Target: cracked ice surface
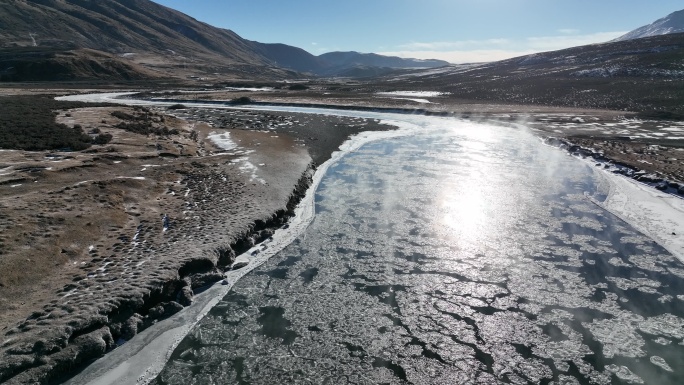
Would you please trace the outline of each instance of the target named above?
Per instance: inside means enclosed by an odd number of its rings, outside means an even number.
[[[595,203],[608,195],[601,176],[585,164],[540,145],[525,133],[514,129],[459,123],[441,130],[368,144],[329,168],[316,193],[316,217],[305,233],[280,253],[244,277],[180,343],[157,383],[180,384],[223,382],[274,383],[438,383],[470,384],[521,383],[640,383],[681,384],[684,361],[684,264],[662,247]]]

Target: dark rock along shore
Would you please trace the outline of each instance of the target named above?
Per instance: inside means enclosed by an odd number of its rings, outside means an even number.
[[[684,197],[684,185],[679,181],[670,180],[655,174],[650,173],[625,163],[606,157],[603,152],[581,146],[564,139],[553,137],[544,138],[544,143],[566,151],[570,154],[582,158],[591,158],[596,162],[595,166],[605,168],[614,173],[622,175],[647,184],[659,190]]]

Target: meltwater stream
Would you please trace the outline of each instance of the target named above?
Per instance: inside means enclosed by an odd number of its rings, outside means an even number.
[[[292,383],[331,384],[497,384],[599,384],[622,383],[677,384],[684,383],[684,265],[647,237],[590,201],[584,193],[602,198],[601,178],[589,165],[541,145],[535,137],[516,129],[472,124],[445,119],[443,128],[367,144],[330,167],[316,193],[316,217],[304,233],[293,243],[240,280],[179,345],[154,384],[269,384]]]

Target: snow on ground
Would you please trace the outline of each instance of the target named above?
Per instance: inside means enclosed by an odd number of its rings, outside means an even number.
[[[607,200],[601,205],[655,240],[679,258],[684,261],[684,204],[684,200],[658,191],[650,187],[620,176],[606,173],[612,184],[611,192]],[[67,96],[56,98],[58,100],[67,100],[93,102],[113,102],[134,105],[170,105],[174,102],[151,102],[125,98],[134,92],[122,93],[111,93]],[[254,110],[282,110],[290,112],[302,112],[348,116],[360,116],[365,114],[357,111],[343,111],[331,109],[302,108],[292,107],[279,109],[267,106],[249,106]],[[432,91],[394,91],[394,92],[377,93],[381,95],[417,97],[432,97],[441,95],[441,93]],[[629,133],[623,127],[637,121],[626,119],[619,124],[603,124],[599,125],[609,134],[619,135]],[[392,123],[396,125],[409,124],[407,117],[401,115],[376,113],[369,117],[374,118],[400,120]],[[582,123],[572,122],[572,127],[577,128],[584,126],[596,126],[596,123]],[[217,105],[198,103],[191,103],[195,107],[217,108]],[[667,127],[658,128],[684,129],[684,124],[672,123]],[[640,131],[637,135],[654,137],[652,129],[650,133]],[[566,123],[561,123],[557,128],[565,128]],[[235,109],[231,105],[220,108]]]
[[[224,150],[229,151],[237,150],[240,147],[230,138],[230,134],[226,132],[221,133],[211,132],[207,138],[212,141],[215,145]],[[250,181],[256,181],[262,184],[266,184],[266,181],[258,176],[257,172],[259,168],[249,161],[249,157],[240,157],[232,161],[232,162],[240,165],[238,167],[241,172],[250,174]],[[246,154],[243,150],[242,152],[233,152],[233,154]]]
[[[426,99],[416,98],[412,98],[394,97],[389,97],[389,99],[400,100],[406,100],[415,102],[417,103],[430,104],[433,103]]]
[[[216,146],[224,150],[229,151],[237,149],[238,145],[230,138],[230,134],[227,132],[220,133],[212,132],[206,137],[213,142]]]
[[[679,258],[684,261],[684,205],[684,200],[658,191],[649,186],[643,185],[635,181],[611,174],[607,174],[613,186],[611,193],[606,201],[601,205],[657,241]],[[93,102],[115,102],[133,105],[169,105],[173,103],[143,101],[125,98],[134,92],[122,93],[113,93],[65,96],[55,99],[60,100],[67,100]],[[249,106],[254,110],[284,110],[290,112],[302,112],[348,116],[360,116],[365,114],[355,111],[342,111],[331,109],[301,108],[293,107],[279,109],[267,106]],[[391,92],[377,93],[381,95],[417,97],[435,97],[443,93],[431,91],[395,91]],[[622,126],[637,122],[626,119],[615,127],[610,124],[601,125],[605,130],[607,134],[611,133],[617,135],[622,133]],[[398,119],[393,124],[400,125],[408,121],[407,117],[401,115],[387,114],[372,114],[371,118],[390,119]],[[659,128],[679,129],[684,127],[682,123],[672,123],[667,127]],[[196,107],[202,107],[217,108],[216,105],[204,104],[200,102],[191,104]],[[576,128],[584,125],[592,127],[595,123],[582,123],[572,122],[572,126]],[[226,109],[235,109],[231,106],[225,106]],[[560,124],[559,128],[564,128],[564,124]],[[645,132],[638,135],[649,135]],[[649,133],[653,136],[653,130]]]
[[[393,81],[397,81],[409,79],[419,77],[427,77],[425,78],[433,77],[437,75],[450,74],[456,74],[461,73],[468,72],[473,69],[483,66],[483,63],[473,63],[471,64],[453,64],[448,66],[429,69],[421,71],[405,74],[394,76],[389,80]]]
[[[266,91],[274,91],[274,88],[270,87],[256,88],[258,87],[227,87],[223,90],[230,91],[249,91],[253,92]]]
[[[570,114],[535,114],[539,121],[545,122],[547,129],[557,132],[563,132],[569,129],[577,131],[583,130],[595,132],[600,132],[605,135],[625,136],[634,139],[638,138],[649,139],[655,139],[680,140],[682,136],[673,136],[673,133],[680,133],[684,132],[684,123],[680,122],[668,122],[667,125],[663,125],[656,121],[650,120],[629,119],[625,118],[617,122],[606,122],[598,121],[598,118],[594,116],[585,116],[581,117]],[[565,118],[565,121],[558,121],[558,117]]]
[[[7,166],[9,167],[1,168],[0,169],[0,176],[5,176],[14,174],[17,171],[12,170],[12,166]]]
[[[392,91],[390,92],[377,92],[378,95],[396,96],[415,97],[436,97],[450,94],[446,92],[428,91]]]
[[[684,199],[657,190],[652,187],[631,179],[611,173],[605,173],[611,185],[609,195],[603,203],[596,202],[601,206],[619,217],[641,232],[653,239],[684,263]]]

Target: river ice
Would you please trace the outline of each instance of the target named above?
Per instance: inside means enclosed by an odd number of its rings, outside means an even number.
[[[155,353],[154,366],[166,360],[167,353],[212,304],[219,304],[185,337],[156,382],[164,383],[276,383],[280,382],[343,383],[651,383],[674,384],[682,381],[684,325],[682,310],[684,266],[666,250],[600,205],[614,211],[654,237],[663,231],[658,215],[671,206],[652,194],[646,211],[637,206],[625,217],[625,200],[601,203],[606,196],[622,198],[631,187],[612,180],[608,189],[600,171],[540,144],[525,131],[445,119],[289,107],[292,111],[364,116],[413,122],[422,126],[422,134],[370,144],[332,164],[316,195],[316,218],[310,227],[282,252],[267,262],[273,248],[252,258],[249,269],[267,261],[235,284],[234,290],[221,300],[204,297],[201,307],[165,321],[108,355],[100,366],[112,370],[96,383],[116,383],[122,378],[145,383],[157,372],[146,352]],[[225,286],[209,290],[213,293],[226,292],[243,271]],[[80,98],[110,100],[113,95],[82,96]],[[295,234],[286,232],[281,245]],[[118,355],[119,364],[106,364]],[[128,100],[132,105],[152,103]]]
[[[412,136],[371,143],[341,159],[328,170],[316,194],[316,217],[304,233],[288,247],[241,279],[180,344],[156,381],[160,384],[259,383],[375,384],[379,383],[456,384],[534,383],[579,384],[639,383],[678,384],[684,379],[678,369],[684,366],[684,265],[667,251],[585,196],[587,192],[598,202],[608,195],[602,176],[583,163],[539,143],[535,138],[520,130],[443,120],[444,127]]]

